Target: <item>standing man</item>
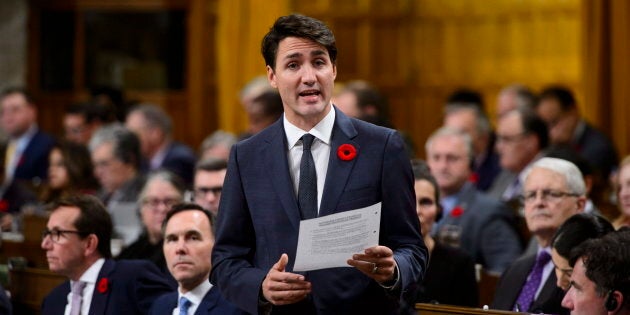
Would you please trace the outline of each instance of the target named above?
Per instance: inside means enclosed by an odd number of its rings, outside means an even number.
[[[419,281],[426,269],[427,253],[421,237],[414,202],[414,179],[402,139],[395,131],[349,118],[332,106],[330,101],[337,72],[335,39],[331,31],[321,21],[300,15],[280,17],[263,40],[262,51],[267,67],[267,76],[272,86],[278,89],[283,100],[284,116],[274,124],[247,140],[236,144],[232,149],[217,222],[217,238],[213,253],[213,269],[211,280],[228,300],[249,313],[300,314],[391,314],[396,312],[401,294]],[[331,268],[297,274],[293,272],[300,220],[366,207],[381,202],[382,206],[379,244],[349,258],[347,263],[354,268]]]
[[[50,270],[69,278],[69,280],[56,287],[44,299],[41,310],[43,315],[69,314],[73,315],[102,314],[146,314],[156,298],[171,290],[163,275],[152,262],[145,261],[114,261],[111,257],[110,243],[112,232],[112,223],[109,215],[102,204],[96,198],[86,195],[80,195],[55,201],[50,207],[52,212],[43,235],[41,247],[45,250]]]
[[[217,214],[223,185],[227,169],[227,161],[216,158],[207,158],[197,163],[194,180],[194,199],[196,203],[212,213],[214,218]]]
[[[175,205],[167,215],[163,223],[163,234],[164,240],[163,249],[169,271],[178,283],[178,291],[164,295],[155,301],[151,310],[150,315],[166,315],[177,314],[192,315],[213,314],[222,315],[245,314],[223,298],[216,287],[209,282],[210,271],[212,266],[210,257],[214,243],[211,214],[198,205],[186,203]]]
[[[583,211],[586,199],[585,194],[585,185],[581,174],[577,167],[570,162],[555,158],[542,158],[534,163],[530,169],[526,171],[524,176],[525,180],[522,193],[526,223],[537,244],[537,251],[531,254],[526,254],[514,262],[504,273],[497,286],[492,308],[534,313],[557,314],[568,314],[567,310],[561,307],[561,302],[565,292],[556,286],[557,281],[551,256],[550,242],[559,227],[570,217],[575,214]]]

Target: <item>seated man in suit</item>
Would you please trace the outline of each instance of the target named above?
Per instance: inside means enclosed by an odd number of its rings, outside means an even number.
[[[120,125],[112,125],[100,128],[91,139],[89,147],[94,167],[94,174],[102,188],[96,194],[105,205],[111,216],[114,226],[114,238],[123,238],[123,243],[127,245],[135,241],[142,231],[142,224],[138,215],[138,197],[146,179],[140,173],[140,145],[138,137],[132,132]]]
[[[170,171],[177,175],[189,186],[192,184],[194,168],[196,157],[192,149],[187,146],[172,139],[172,123],[171,119],[166,112],[156,105],[150,104],[144,104],[132,108],[126,118],[125,126],[136,134],[140,141],[142,155],[144,159],[143,171],[150,171],[162,168]]]
[[[194,186],[194,201],[205,209],[211,212],[214,218],[217,215],[223,184],[227,170],[227,161],[222,159],[214,158],[207,158],[198,162],[195,169]]]
[[[583,315],[625,315],[630,314],[630,284],[628,280],[630,276],[630,253],[628,249],[630,245],[630,231],[626,229],[610,233],[598,239],[591,239],[581,244],[572,252],[570,262],[573,267],[571,278],[571,285],[562,302],[563,306],[571,310],[571,314]]]
[[[178,291],[163,295],[155,301],[151,310],[150,315],[184,314],[189,315],[215,314],[219,315],[230,314],[245,314],[230,303],[223,299],[218,289],[209,282],[209,278],[211,267],[211,254],[214,243],[214,237],[212,227],[211,213],[195,203],[176,204],[167,215],[163,223],[163,232],[164,240],[163,249],[169,271],[178,283]]]
[[[5,179],[4,183],[9,184],[14,180],[21,181],[28,185],[36,187],[46,180],[49,162],[48,157],[54,142],[53,138],[39,129],[37,123],[37,108],[30,94],[22,88],[9,88],[0,93],[0,124],[9,137],[5,153]]]
[[[551,256],[551,241],[558,228],[570,217],[575,214],[583,211],[586,202],[585,191],[585,185],[581,173],[573,163],[555,158],[542,158],[534,163],[524,176],[525,180],[522,196],[527,226],[537,242],[537,253],[526,254],[513,263],[504,273],[497,286],[492,308],[536,313],[565,314],[569,312],[560,305],[565,292],[556,286],[557,281]]]
[[[476,190],[474,184],[468,181],[471,173],[471,162],[473,158],[472,142],[470,136],[461,130],[444,127],[439,129],[430,136],[426,144],[427,162],[433,175],[436,179],[440,190],[441,198],[440,202],[444,210],[444,215],[441,220],[437,222],[435,229],[438,240],[457,246],[468,252],[475,262],[482,265],[490,272],[501,274],[521,253],[521,242],[515,227],[513,213],[503,204]],[[459,231],[458,239],[448,240],[444,239],[453,231]]]
[[[115,262],[111,257],[110,243],[112,232],[112,223],[109,215],[100,201],[89,195],[79,195],[61,199],[50,205],[51,214],[44,232],[41,247],[45,250],[50,270],[70,278],[58,286],[43,299],[42,315],[77,314],[146,314],[155,299],[161,295],[172,290],[157,267],[149,261],[123,261]]]

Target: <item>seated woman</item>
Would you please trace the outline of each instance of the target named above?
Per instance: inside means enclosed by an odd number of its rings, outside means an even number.
[[[145,184],[140,193],[139,201],[140,205],[140,214],[143,225],[143,231],[137,240],[122,250],[116,259],[146,259],[152,261],[163,271],[167,274],[169,274],[163,253],[162,246],[163,241],[161,227],[162,229],[162,223],[172,206],[183,201],[185,187],[181,179],[171,172],[164,170],[158,170],[149,174]]]
[[[442,216],[442,209],[438,202],[439,198],[439,192],[436,180],[430,173],[429,169],[425,162],[420,160],[414,160],[412,164],[415,180],[415,190],[417,201],[416,206],[421,228],[421,232],[430,255],[429,265],[422,282],[418,286],[415,302],[420,303],[435,303],[474,307],[478,307],[478,289],[476,280],[474,263],[471,257],[462,250],[441,244],[432,238],[431,233],[432,226]]]
[[[598,238],[610,232],[614,231],[612,224],[602,216],[585,213],[581,213],[572,216],[563,223],[556,232],[551,243],[552,248],[551,253],[557,279],[557,286],[566,291],[570,288],[570,279],[573,269],[570,267],[569,260],[571,250],[579,245],[586,240],[594,238]]]
[[[93,166],[90,154],[88,150],[85,146],[79,144],[68,142],[59,142],[54,145],[49,155],[48,180],[48,185],[43,191],[40,200],[44,203],[48,203],[58,198],[77,193],[87,193],[92,194],[98,189],[98,182],[94,176],[93,171]]]
[[[617,178],[617,198],[621,213],[613,222],[613,226],[618,229],[624,226],[630,226],[630,156],[626,156],[620,163]]]

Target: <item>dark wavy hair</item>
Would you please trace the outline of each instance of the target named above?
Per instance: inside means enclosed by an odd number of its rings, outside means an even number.
[[[554,236],[551,243],[551,247],[555,249],[558,254],[567,259],[570,257],[571,250],[588,239],[598,238],[611,232],[614,231],[612,224],[606,219],[600,216],[586,213],[580,213],[574,215],[569,218],[559,227]]]
[[[313,18],[298,14],[294,14],[278,18],[267,34],[263,38],[261,46],[261,51],[266,64],[275,70],[275,64],[277,52],[280,41],[288,37],[294,37],[307,39],[315,42],[325,47],[332,63],[336,64],[337,49],[334,35],[330,29],[322,22]]]

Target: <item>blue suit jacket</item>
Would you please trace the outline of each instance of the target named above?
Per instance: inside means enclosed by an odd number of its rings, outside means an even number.
[[[286,270],[291,273],[296,253],[300,215],[291,177],[288,169],[286,136],[281,118],[276,123],[254,136],[234,146],[231,153],[218,216],[216,241],[213,253],[212,283],[217,285],[228,301],[251,313],[257,313],[261,284],[272,265],[277,262],[282,253],[288,253],[289,261]],[[421,237],[415,209],[414,179],[402,139],[395,131],[352,119],[337,111],[331,138],[331,153],[319,212],[320,216],[356,209],[382,202],[382,211],[379,244],[392,248],[400,273],[400,285],[404,292],[414,286],[426,270],[427,252]],[[302,314],[348,314],[361,313],[386,314],[395,312],[400,296],[384,289],[377,283],[354,268],[332,268],[307,272],[305,276],[312,284],[312,293],[304,300],[296,304],[273,308],[273,313]],[[357,157],[349,161],[342,161],[337,154],[337,148],[343,144],[352,144],[357,150]]]
[[[220,315],[228,315],[232,314],[236,315],[247,314],[240,310],[223,298],[216,287],[213,287],[204,297],[200,305],[194,314],[197,315],[213,314]],[[171,315],[175,307],[176,309],[178,302],[178,292],[171,292],[160,297],[155,301],[149,313],[151,315]]]
[[[178,175],[186,184],[190,185],[193,183],[194,169],[197,158],[192,150],[187,146],[177,142],[172,142],[168,149],[165,157],[160,167],[168,170]]]
[[[169,286],[164,276],[152,262],[139,260],[117,261],[107,259],[100,271],[92,298],[89,315],[147,314],[155,299],[164,294],[173,291],[173,287]],[[41,315],[54,315],[63,314],[67,303],[67,296],[70,291],[70,282],[66,281],[54,289],[43,301]],[[109,282],[107,291],[101,294],[98,290],[98,285],[102,278],[107,278]]]
[[[19,159],[14,175],[14,179],[28,181],[35,179],[43,180],[47,179],[48,165],[49,165],[48,156],[54,144],[53,138],[40,130],[38,130],[28,144]]]
[[[467,183],[460,189],[458,205],[464,212],[459,216],[448,215],[441,220],[439,225],[440,229],[447,225],[461,226],[461,248],[469,253],[475,262],[483,265],[487,270],[497,273],[501,273],[515,260],[521,255],[522,251],[521,241],[515,224],[516,220],[512,210],[500,202],[476,190],[472,183]]]

